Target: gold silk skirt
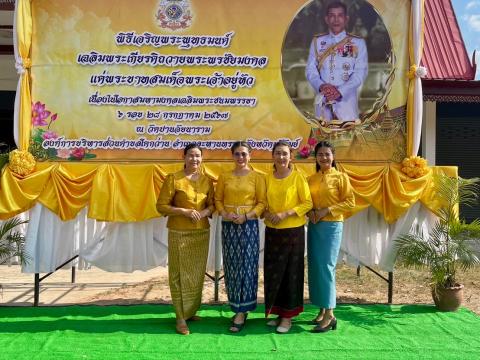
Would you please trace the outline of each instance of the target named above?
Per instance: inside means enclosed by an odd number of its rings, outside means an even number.
[[[200,307],[209,246],[209,229],[192,230],[182,231],[169,229],[168,242],[168,257],[169,283],[172,300],[175,310],[177,319],[187,319],[193,316]]]

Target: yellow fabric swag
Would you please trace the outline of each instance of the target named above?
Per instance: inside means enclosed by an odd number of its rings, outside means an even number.
[[[160,216],[156,209],[156,203],[163,181],[168,173],[172,173],[182,169],[184,163],[166,164],[161,165],[152,163],[134,164],[56,163],[38,163],[35,171],[26,177],[20,177],[10,172],[8,166],[4,167],[0,181],[0,219],[7,219],[32,207],[37,201],[55,213],[63,220],[72,220],[85,206],[89,208],[88,216],[97,220],[126,222],[146,220]],[[451,176],[457,176],[457,167],[433,167],[429,173],[417,179],[411,179],[401,172],[401,164],[370,165],[340,164],[339,169],[347,173],[355,194],[355,208],[347,217],[371,206],[381,213],[389,224],[395,221],[415,202],[420,201],[430,210],[435,211],[440,206],[435,199],[432,174],[442,171]],[[233,167],[228,163],[205,163],[205,173],[214,180],[223,172]],[[314,174],[314,162],[295,165],[296,169],[306,176]],[[271,172],[271,164],[265,163],[252,164],[254,169],[262,173]]]

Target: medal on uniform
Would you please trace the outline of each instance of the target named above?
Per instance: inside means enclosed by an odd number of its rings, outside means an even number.
[[[343,80],[346,81],[349,79],[349,74],[348,73],[344,73],[342,77]]]
[[[350,70],[350,66],[351,67],[349,63],[343,63],[342,67],[345,72],[346,70],[346,72]]]
[[[334,75],[333,75],[335,67],[334,59],[334,55],[333,53],[330,57],[329,67],[330,73],[330,78],[332,82],[334,79]]]

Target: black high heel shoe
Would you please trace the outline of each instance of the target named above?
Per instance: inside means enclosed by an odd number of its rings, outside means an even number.
[[[323,327],[322,327],[319,325],[315,326],[312,330],[312,332],[317,333],[322,333],[327,332],[331,330],[336,330],[337,326],[337,320],[336,318],[332,318],[327,326]]]
[[[244,313],[244,319],[243,323],[239,324],[235,323],[234,320],[236,316],[235,314],[233,318],[232,319],[231,326],[229,329],[230,332],[234,333],[238,333],[244,328],[248,315],[248,313]],[[233,330],[234,329],[236,330]]]

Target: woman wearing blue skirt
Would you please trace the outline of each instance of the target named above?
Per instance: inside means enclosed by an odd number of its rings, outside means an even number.
[[[257,302],[258,276],[259,246],[259,236],[258,219],[265,209],[266,203],[266,189],[264,176],[252,170],[249,165],[250,155],[250,148],[247,142],[240,141],[234,143],[231,149],[235,165],[234,169],[221,174],[218,179],[215,195],[215,204],[217,209],[222,217],[222,246],[226,289],[230,306],[235,315],[233,319],[229,331],[238,332],[243,329],[248,313],[256,308]]]
[[[344,215],[353,209],[355,204],[353,191],[347,175],[337,170],[335,166],[333,145],[325,141],[320,141],[315,148],[316,168],[317,172],[308,179],[309,186],[314,206],[308,214],[309,218],[307,252],[308,250],[308,277],[310,301],[321,309],[314,320],[315,326],[312,332],[324,332],[337,329],[337,321],[333,312],[336,305],[335,270],[342,237]]]

